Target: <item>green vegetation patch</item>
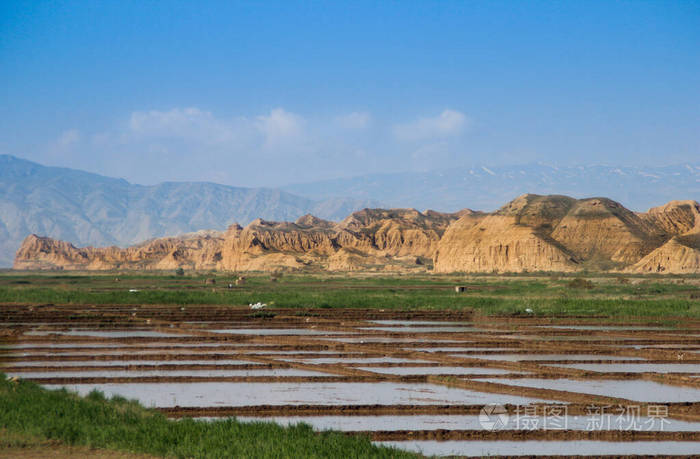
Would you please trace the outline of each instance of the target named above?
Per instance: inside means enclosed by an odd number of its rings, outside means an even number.
[[[417,457],[412,454],[390,448],[375,446],[366,438],[352,437],[342,433],[329,431],[317,433],[306,423],[287,427],[265,422],[242,423],[232,418],[218,421],[200,421],[187,418],[175,421],[168,419],[157,411],[144,408],[136,402],[117,397],[106,399],[102,393],[96,391],[83,398],[63,390],[49,391],[27,381],[10,381],[0,372],[0,430],[22,438],[43,438],[57,440],[68,445],[85,446],[172,457],[202,458],[217,457],[273,457],[278,458],[319,457]],[[19,446],[15,440],[4,446]]]
[[[45,275],[12,273],[0,276],[0,303],[93,305],[116,304],[215,305],[246,306],[252,303],[262,302],[273,308],[369,308],[407,310],[448,310],[471,309],[486,315],[521,314],[530,309],[537,315],[591,316],[617,318],[659,318],[677,320],[684,318],[700,318],[700,283],[695,276],[650,276],[565,274],[477,275],[320,275],[296,274],[274,275],[274,282],[269,274],[248,274],[243,285],[235,285],[233,273],[206,273],[182,276],[135,273],[49,276]],[[454,292],[457,285],[466,287],[466,292]],[[270,313],[258,310],[259,318],[266,318]],[[206,284],[206,279],[216,279],[215,283]]]

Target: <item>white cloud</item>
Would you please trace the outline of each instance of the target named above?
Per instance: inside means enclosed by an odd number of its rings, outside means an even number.
[[[47,153],[51,159],[49,160],[52,161],[58,158],[65,158],[74,154],[76,150],[78,150],[83,137],[81,132],[76,129],[70,129],[64,131],[55,139],[47,145]]]
[[[215,118],[212,113],[195,107],[177,108],[166,111],[151,110],[147,111],[136,111],[131,114],[128,124],[131,133],[139,136],[191,140],[210,144],[215,143],[230,142],[235,138],[237,129],[243,120],[232,120],[228,121]]]
[[[445,109],[441,114],[435,117],[424,117],[409,123],[394,125],[393,130],[394,136],[401,141],[416,141],[452,137],[457,136],[464,132],[470,123],[470,121],[466,115],[458,111],[449,109]]]
[[[457,136],[465,130],[469,123],[465,114],[447,109],[434,118],[420,118],[410,123],[393,125],[387,120],[376,120],[370,113],[361,111],[339,113],[334,116],[303,116],[278,106],[266,112],[225,117],[198,107],[176,107],[171,109],[140,110],[129,113],[122,124],[101,132],[80,132],[71,128],[49,144],[48,152],[55,157],[53,163],[88,169],[109,175],[124,177],[137,183],[154,183],[167,180],[210,180],[236,185],[274,186],[279,184],[397,169],[424,169],[435,163],[435,158],[447,158],[461,140]],[[403,141],[417,141],[406,146]]]
[[[371,122],[371,115],[366,112],[352,112],[347,114],[336,117],[336,124],[345,129],[352,130],[359,130],[367,128]]]
[[[67,149],[73,146],[80,141],[82,137],[80,132],[76,129],[71,129],[63,132],[58,138],[55,142],[56,147],[63,149]]]
[[[283,145],[289,146],[289,142],[295,142],[301,138],[305,121],[301,116],[288,112],[281,108],[276,108],[271,110],[268,115],[262,115],[258,116],[256,125],[265,138],[265,143],[267,147],[279,147]]]

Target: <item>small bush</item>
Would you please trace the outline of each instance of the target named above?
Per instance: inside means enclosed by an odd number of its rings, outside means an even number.
[[[175,274],[178,276],[184,276],[184,269],[181,267],[179,267],[175,270]]]
[[[258,311],[253,313],[249,316],[252,318],[273,318],[277,315],[275,313],[263,311]]]
[[[591,289],[595,286],[594,285],[590,280],[588,280],[581,278],[576,278],[569,282],[568,286],[569,288],[578,289]]]

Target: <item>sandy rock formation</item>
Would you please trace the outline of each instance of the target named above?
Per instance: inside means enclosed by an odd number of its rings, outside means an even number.
[[[77,248],[69,243],[31,235],[26,238],[15,258],[15,269],[154,269],[167,270],[179,268],[242,271],[266,271],[312,269],[339,271],[369,270],[402,271],[428,270],[432,259],[435,272],[512,272],[535,271],[618,270],[630,272],[689,273],[700,272],[700,205],[694,201],[674,201],[643,213],[631,212],[615,201],[604,198],[575,199],[564,196],[543,196],[528,194],[517,198],[491,214],[466,210],[453,214],[407,209],[366,209],[353,213],[338,224],[306,214],[295,222],[275,222],[258,219],[244,227],[233,223],[225,232],[204,231],[176,237],[155,239],[127,248]]]
[[[543,196],[528,194],[519,197],[502,207],[495,213],[484,217],[472,214],[465,215],[449,228],[437,247],[434,263],[436,272],[493,272],[552,271],[572,271],[578,269],[579,260],[566,248],[550,237],[551,231],[576,203],[575,199],[564,196]]]
[[[446,228],[458,215],[429,211],[424,214],[412,209],[365,209],[350,216],[338,224],[306,214],[295,222],[274,222],[257,219],[244,228],[234,223],[224,233],[210,232],[196,233],[177,238],[162,238],[124,249],[114,247],[98,249],[92,248],[77,248],[68,243],[32,235],[26,239],[16,255],[15,269],[149,269],[168,270],[180,267],[191,269],[214,269],[236,271],[267,271],[300,269],[307,266],[332,270],[382,269],[394,264],[399,269],[426,268],[415,261],[420,257],[431,258],[438,241]]]
[[[671,236],[677,236],[696,231],[700,231],[700,204],[695,201],[686,200],[684,201],[672,201],[662,206],[652,208],[646,213],[639,213],[640,218],[655,226],[662,232]]]
[[[635,264],[627,269],[628,272],[647,273],[686,274],[696,273],[700,272],[700,238],[680,237],[673,237],[673,238],[652,252]]]
[[[491,215],[481,219],[463,217],[455,225],[450,227],[440,242],[435,256],[434,263],[436,272],[512,272],[535,271],[572,271],[577,269],[578,261],[563,248],[539,234],[537,230],[527,226],[518,224],[517,217],[510,215]]]
[[[633,265],[627,268],[627,272],[650,273],[664,273],[687,274],[700,272],[700,204],[694,201],[672,201],[668,204],[650,209],[647,213],[641,214],[641,218],[653,224],[665,239],[670,236],[669,240]]]
[[[559,222],[551,233],[551,237],[565,247],[580,260],[608,260],[619,265],[634,263],[663,243],[660,233],[656,227],[616,202],[605,198],[593,198],[577,201]]]
[[[694,252],[698,247],[688,235],[700,231],[700,207],[695,201],[675,201],[644,213],[633,213],[615,201],[604,198],[593,198],[578,200],[564,196],[522,195],[482,220],[463,217],[449,227],[437,247],[434,263],[436,272],[473,271],[569,271],[587,268],[596,270],[621,269],[637,272],[696,272]]]
[[[438,242],[449,224],[458,218],[460,214],[447,214],[428,210],[422,213],[414,209],[365,209],[352,214],[337,225],[339,232],[337,239],[340,246],[351,247],[364,251],[380,255],[403,256],[410,255],[432,257]]]

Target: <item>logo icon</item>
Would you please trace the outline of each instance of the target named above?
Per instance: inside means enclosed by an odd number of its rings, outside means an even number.
[[[485,405],[481,410],[479,414],[479,421],[482,428],[489,430],[504,429],[508,425],[509,415],[506,409],[501,405]]]

